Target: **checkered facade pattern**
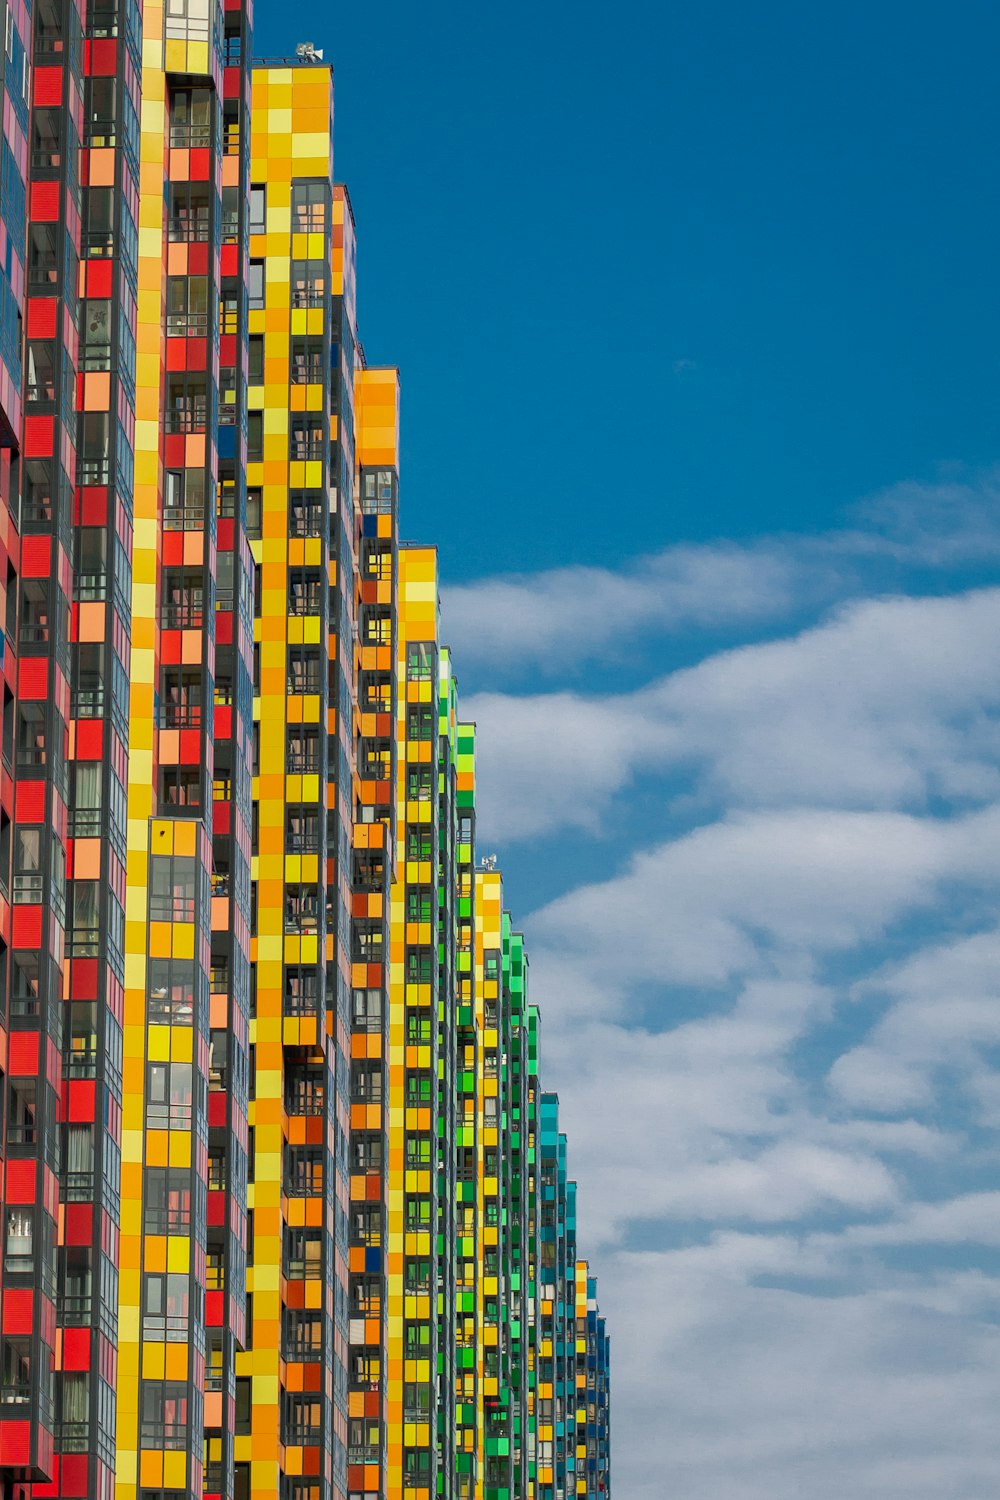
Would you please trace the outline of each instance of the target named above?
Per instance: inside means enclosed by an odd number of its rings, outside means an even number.
[[[506,909],[501,874],[476,849],[476,727],[463,721],[452,657],[440,638],[436,552],[399,543],[399,377],[367,363],[357,334],[355,225],[348,191],[333,178],[333,72],[310,58],[251,64],[252,0],[12,0],[0,66],[0,1067],[0,1480],[7,1500],[605,1500],[610,1495],[609,1344],[588,1265],[576,1255],[575,1199],[555,1097],[540,1089],[538,1008],[528,1001],[528,957]]]

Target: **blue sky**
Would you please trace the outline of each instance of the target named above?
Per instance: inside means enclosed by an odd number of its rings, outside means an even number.
[[[613,1326],[617,1500],[982,1500],[998,1492],[1000,973],[1000,325],[997,166],[999,11],[983,3],[597,5],[413,6],[389,2],[286,23],[287,7],[261,7],[257,52],[273,55],[311,38],[336,64],[339,160],[358,216],[361,332],[369,359],[403,370],[403,534],[440,545],[447,626],[468,709],[480,723],[481,844],[501,853],[508,900],[529,936],[532,996],[542,1005],[547,1078],[560,1087],[582,1219]]]

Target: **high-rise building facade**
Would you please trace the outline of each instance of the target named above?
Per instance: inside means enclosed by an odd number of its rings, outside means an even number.
[[[475,726],[462,721],[455,668],[440,635],[435,550],[399,544],[400,383],[395,369],[368,366],[357,335],[355,226],[348,193],[333,177],[333,72],[310,56],[252,65],[250,0],[17,0],[6,7],[0,187],[0,903],[0,1476],[5,1500],[215,1500],[595,1500],[610,1493],[608,1341],[592,1275],[576,1253],[575,1200],[555,1098],[540,1091],[538,1013],[495,861],[476,850]]]

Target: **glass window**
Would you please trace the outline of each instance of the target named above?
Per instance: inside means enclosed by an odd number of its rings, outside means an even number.
[[[266,215],[266,187],[262,185],[251,185],[249,196],[249,228],[251,233],[261,232],[265,229]]]

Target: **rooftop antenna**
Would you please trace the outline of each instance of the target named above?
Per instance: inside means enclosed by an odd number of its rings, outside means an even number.
[[[297,57],[303,61],[314,62],[323,62],[324,52],[320,49],[316,49],[312,42],[304,42],[297,45],[295,51]]]
[[[495,854],[482,856],[480,863],[483,870],[488,871],[495,871],[499,857]]]

